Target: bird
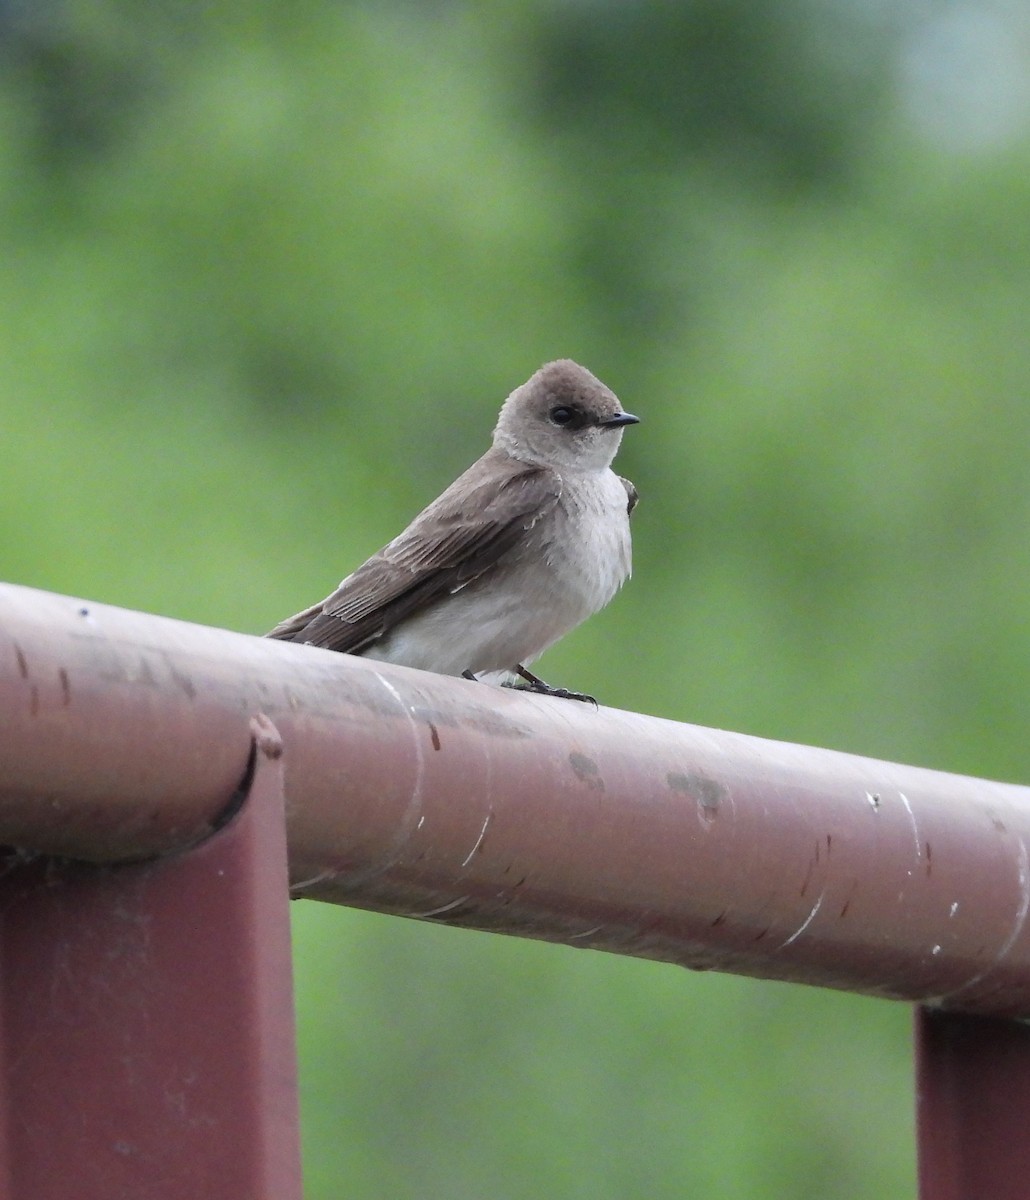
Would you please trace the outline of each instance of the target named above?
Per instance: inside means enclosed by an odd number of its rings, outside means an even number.
[[[569,358],[546,363],[504,400],[488,450],[435,499],[395,538],[348,575],[327,598],[277,624],[266,636],[435,672],[522,688],[547,695],[597,702],[587,695],[547,684],[528,669],[545,650],[610,601],[631,573],[630,515],[639,497],[634,485],[611,470],[625,428],[639,422],[594,374]]]

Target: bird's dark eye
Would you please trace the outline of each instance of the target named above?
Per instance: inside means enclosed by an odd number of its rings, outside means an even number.
[[[556,406],[551,409],[549,413],[549,417],[554,424],[561,426],[567,425],[574,419],[575,413],[574,409],[564,406]]]

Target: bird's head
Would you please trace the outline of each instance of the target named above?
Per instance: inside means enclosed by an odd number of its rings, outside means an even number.
[[[618,450],[625,426],[637,423],[639,418],[625,412],[615,394],[590,372],[572,360],[564,359],[545,364],[526,382],[512,392],[503,405],[494,433],[494,446],[521,461],[562,471],[593,471],[609,468]]]

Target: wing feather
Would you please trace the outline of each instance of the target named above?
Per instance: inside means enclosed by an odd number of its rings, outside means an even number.
[[[406,618],[491,570],[534,524],[556,505],[561,493],[561,477],[554,471],[517,462],[506,454],[490,450],[435,500],[396,538],[349,575],[326,600],[280,623],[267,636],[277,639],[299,641],[342,652],[359,653]]]

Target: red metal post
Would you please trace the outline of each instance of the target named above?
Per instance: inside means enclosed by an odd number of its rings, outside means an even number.
[[[112,867],[12,861],[0,884],[0,1034],[3,1112],[0,1139],[0,1194],[17,1200],[299,1200],[301,1194],[281,748],[275,728],[258,717],[252,778],[243,807],[220,832],[189,852],[137,865]]]
[[[1030,1027],[1015,1021],[921,1008],[916,1008],[917,1122],[920,1200],[1025,1200],[1030,1193]]]

